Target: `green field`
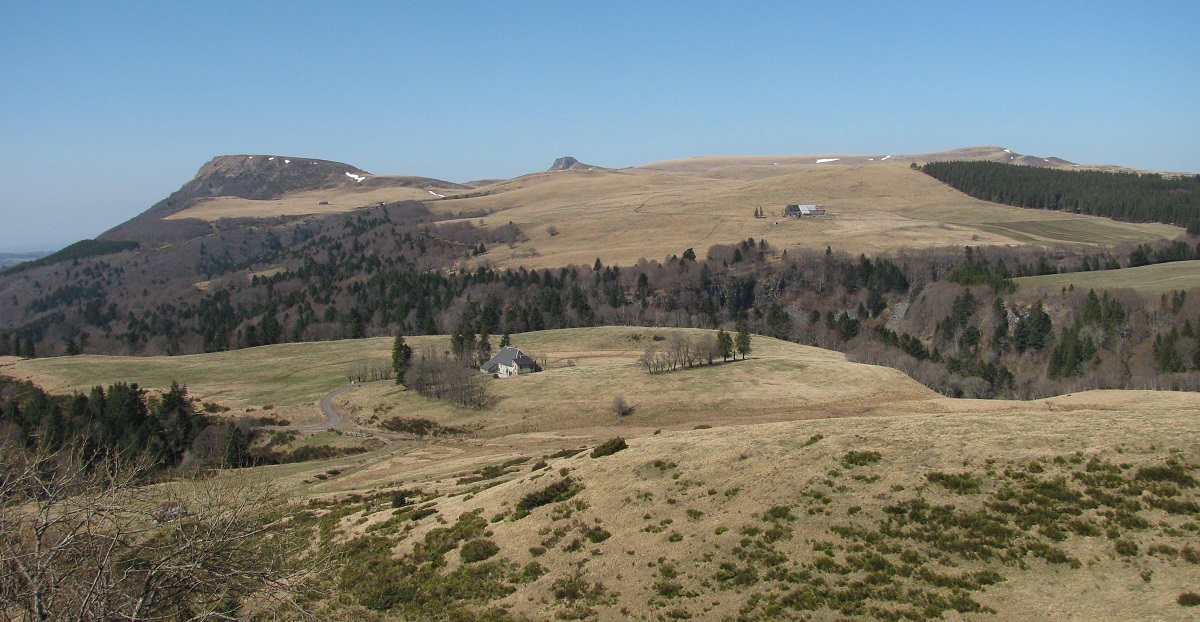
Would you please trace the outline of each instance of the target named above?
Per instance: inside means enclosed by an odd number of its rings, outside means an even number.
[[[1200,261],[1184,261],[1115,270],[1071,273],[1019,278],[1014,280],[1020,287],[1058,290],[1072,286],[1077,289],[1133,289],[1140,292],[1157,294],[1174,290],[1188,290],[1200,285]]]
[[[1096,218],[1071,217],[1073,218],[1028,220],[1020,221],[983,223],[975,226],[984,231],[1006,236],[1023,243],[1061,243],[1075,245],[1113,245],[1125,243],[1140,243],[1148,241],[1150,237],[1147,230],[1136,228],[1125,223]],[[1038,215],[1053,214],[1055,212],[1042,212]]]
[[[331,390],[346,383],[345,370],[358,360],[390,360],[391,338],[368,339],[274,345],[226,352],[172,357],[128,357],[89,355],[26,360],[17,365],[21,375],[27,375],[43,387],[54,392],[66,392],[123,381],[154,389],[168,388],[173,380],[185,385],[193,395],[231,405],[284,406],[315,401]]]

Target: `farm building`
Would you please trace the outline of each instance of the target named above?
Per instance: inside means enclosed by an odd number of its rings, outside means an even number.
[[[785,206],[784,215],[786,217],[820,216],[826,214],[826,210],[822,205],[804,204],[799,205],[794,204]]]
[[[495,374],[501,378],[505,378],[523,373],[531,373],[543,370],[533,359],[518,348],[507,345],[481,367],[481,371],[491,374]]]

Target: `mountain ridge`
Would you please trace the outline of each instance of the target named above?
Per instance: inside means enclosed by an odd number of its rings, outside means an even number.
[[[549,174],[578,171],[649,173],[725,178],[759,179],[793,173],[797,167],[836,167],[927,162],[937,160],[985,160],[1042,167],[1126,171],[1134,169],[1109,165],[1080,165],[1061,158],[1024,155],[1000,146],[976,146],[937,152],[902,155],[872,155],[708,156],[652,162],[628,168],[616,169],[587,164],[567,155],[556,159],[548,170],[508,179],[460,184],[426,177],[373,174],[353,165],[335,161],[301,157],[257,154],[218,155],[205,163],[191,180],[144,212],[98,236],[100,240],[127,240],[153,244],[173,243],[211,233],[216,219],[236,217],[296,216],[346,210],[398,200],[428,200],[477,197],[478,193],[460,194],[487,185],[486,194],[494,194]],[[245,210],[247,201],[265,202],[289,197],[303,197],[298,206],[272,211],[269,205]],[[237,205],[212,204],[199,211],[190,210],[206,201],[240,199]],[[365,195],[367,191],[411,187],[406,193],[388,192]],[[343,201],[329,200],[333,194]]]

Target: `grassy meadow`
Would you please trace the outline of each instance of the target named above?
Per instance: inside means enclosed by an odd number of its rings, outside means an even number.
[[[827,247],[871,254],[909,248],[975,245],[1039,244],[1083,247],[1107,244],[1148,242],[1178,236],[1183,230],[1166,225],[1122,223],[1094,217],[1009,207],[976,200],[908,167],[915,155],[902,160],[859,156],[786,156],[778,157],[707,157],[655,163],[619,170],[576,170],[536,173],[502,181],[471,191],[437,190],[451,198],[428,203],[432,210],[450,215],[465,211],[486,211],[492,215],[471,222],[485,226],[516,223],[530,239],[507,247],[494,247],[474,261],[505,267],[546,268],[572,264],[589,265],[599,256],[605,264],[630,265],[643,258],[659,259],[692,248],[702,254],[710,245],[765,238],[779,249]],[[385,201],[430,199],[429,190],[403,187],[366,190],[350,188],[302,193],[270,201],[218,198],[197,203],[172,218],[261,217],[347,211]],[[783,207],[791,203],[819,203],[827,206],[829,216],[802,220],[782,218]],[[768,218],[752,217],[759,207]]]
[[[1157,294],[1175,290],[1186,291],[1200,285],[1200,261],[1184,261],[1113,270],[1071,273],[1017,278],[1016,283],[1023,288],[1034,288],[1048,290],[1059,290],[1073,286],[1077,289],[1132,289],[1144,293]]]
[[[849,363],[842,354],[756,336],[750,359],[653,375],[635,364],[642,351],[677,332],[696,337],[701,330],[608,327],[515,334],[512,343],[547,361],[545,372],[489,381],[497,402],[485,410],[463,409],[419,397],[390,382],[364,383],[335,401],[347,428],[375,429],[380,448],[351,457],[261,468],[296,500],[296,525],[310,527],[328,546],[347,546],[336,597],[313,605],[327,619],[440,619],[499,606],[519,619],[1044,620],[1047,613],[1080,619],[1188,620],[1196,611],[1177,602],[1180,595],[1200,591],[1200,430],[1200,398],[1188,392],[1090,391],[1031,402],[944,399],[892,369]],[[175,378],[201,397],[237,406],[287,405],[314,413],[319,396],[345,382],[343,370],[358,359],[387,360],[392,340],[379,339],[284,345],[189,357],[153,358],[81,357],[4,362],[3,373],[30,378],[55,391],[121,380],[162,388]],[[453,432],[420,438],[385,431],[387,421],[426,419]],[[324,432],[302,436],[299,443],[355,443],[354,437]],[[593,449],[620,435],[629,447],[593,458]],[[621,419],[609,407],[617,394],[636,408]],[[445,337],[410,338],[413,347],[448,345]]]

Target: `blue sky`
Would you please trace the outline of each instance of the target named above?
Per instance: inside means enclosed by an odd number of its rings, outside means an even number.
[[[261,153],[340,160],[379,174],[412,174],[457,181],[513,176],[544,169],[559,155],[613,168],[698,155],[845,153],[915,153],[991,143],[1035,155],[1170,171],[1200,172],[1200,36],[1200,3],[946,2],[704,2],[206,2],[13,2],[0,2],[0,251],[60,248],[133,217],[186,182],[205,161],[218,154]]]

